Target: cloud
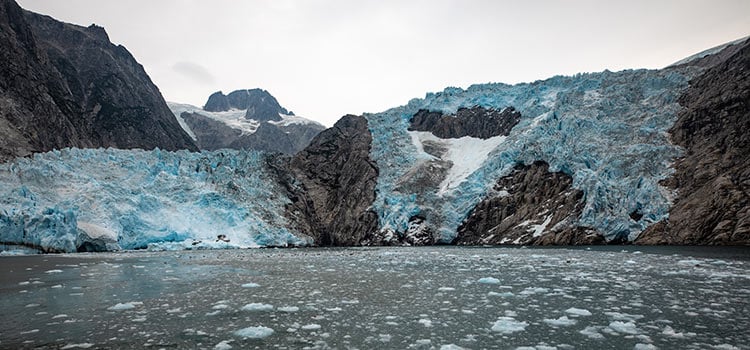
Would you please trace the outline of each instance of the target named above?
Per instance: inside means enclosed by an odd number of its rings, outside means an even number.
[[[210,73],[208,69],[198,64],[191,62],[182,61],[176,63],[172,66],[172,70],[200,84],[213,84],[216,80],[214,76]]]

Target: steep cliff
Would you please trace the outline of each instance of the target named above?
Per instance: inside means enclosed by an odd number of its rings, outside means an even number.
[[[109,147],[177,150],[182,149],[197,150],[191,139],[179,126],[160,94],[143,69],[124,47],[111,44],[103,28],[93,25],[87,28],[59,22],[49,17],[22,10],[13,0],[1,0],[0,5],[0,118],[0,132],[5,136],[0,143],[0,160],[66,147]]]
[[[333,127],[322,132],[314,138],[310,145],[292,158],[288,168],[294,177],[286,182],[291,194],[292,203],[287,207],[287,216],[293,219],[298,230],[314,238],[315,244],[344,246],[359,245],[377,229],[377,215],[369,209],[375,198],[375,186],[378,175],[378,167],[369,156],[372,139],[367,127],[367,120],[360,116],[347,115],[340,119]]]
[[[685,149],[684,156],[675,161],[675,174],[665,181],[665,185],[676,190],[677,195],[669,214],[669,218],[651,227],[641,234],[636,242],[642,244],[750,244],[750,132],[750,44],[749,40],[725,49],[719,56],[725,58],[692,80],[688,89],[680,98],[681,109],[677,121],[669,131],[674,142]],[[705,65],[706,57],[701,62]]]

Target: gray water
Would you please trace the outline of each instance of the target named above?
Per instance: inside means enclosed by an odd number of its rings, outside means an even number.
[[[616,247],[585,249],[532,249],[432,247],[420,248],[286,249],[172,252],[141,252],[0,257],[0,348],[78,349],[83,348],[223,349],[510,349],[723,349],[750,349],[750,250],[744,249]]]

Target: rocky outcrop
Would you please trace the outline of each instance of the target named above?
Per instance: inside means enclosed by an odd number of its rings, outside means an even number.
[[[635,241],[639,244],[737,244],[750,245],[750,162],[750,52],[750,40],[740,45],[729,47],[731,55],[692,80],[689,88],[679,101],[683,108],[679,113],[678,120],[670,131],[673,142],[685,148],[684,157],[675,161],[675,174],[664,183],[677,191],[668,219],[648,228]],[[718,57],[727,56],[726,52],[721,52]]]
[[[457,237],[453,243],[459,245],[506,244],[563,245],[598,244],[604,242],[604,238],[594,230],[576,225],[583,206],[583,192],[572,188],[572,178],[561,172],[552,173],[548,171],[549,165],[544,162],[536,162],[531,165],[518,165],[511,174],[498,180],[491,194],[477,205],[458,229]]]
[[[362,116],[347,115],[340,119],[333,127],[322,132],[314,138],[310,145],[291,159],[288,165],[275,165],[284,183],[292,203],[288,205],[286,215],[298,231],[313,237],[316,244],[326,246],[347,246],[358,245],[369,237],[377,228],[378,223],[377,214],[369,209],[375,198],[375,187],[378,175],[378,167],[369,155],[372,139],[367,126],[367,120]],[[282,167],[289,167],[287,176]]]
[[[221,91],[212,94],[205,105],[204,110],[213,112],[226,111],[231,109],[246,110],[245,118],[261,121],[279,121],[283,118],[279,114],[290,115],[294,114],[286,110],[278,102],[268,91],[260,89],[249,89],[247,90],[236,90],[225,96]]]
[[[87,28],[59,22],[50,17],[24,11],[12,0],[1,0],[0,5],[0,132],[3,136],[0,142],[0,161],[33,153],[68,147],[159,148],[169,150],[186,149],[197,150],[191,139],[179,126],[160,94],[143,69],[124,47],[112,45],[103,28],[92,25]]]
[[[413,131],[428,131],[440,138],[459,138],[467,136],[485,139],[496,136],[503,135],[507,136],[512,128],[521,120],[521,114],[512,107],[506,108],[502,110],[490,109],[476,106],[471,108],[459,108],[455,114],[451,115],[445,115],[440,112],[429,111],[424,109],[420,110],[413,116],[408,130]]]

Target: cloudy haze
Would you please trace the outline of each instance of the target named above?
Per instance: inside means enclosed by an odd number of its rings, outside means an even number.
[[[85,0],[19,0],[21,7],[65,21],[87,26],[92,23],[104,26],[113,42],[127,47],[144,67],[167,100],[202,106],[211,92],[260,87],[270,91],[287,109],[330,126],[341,116],[348,113],[377,112],[406,103],[409,99],[450,86],[467,87],[474,83],[496,82],[515,83],[547,78],[554,75],[633,68],[660,68],[709,47],[750,35],[750,1],[642,0],[620,1],[476,1],[446,0],[404,1],[395,0],[351,1],[341,0],[277,1],[139,0],[117,1]]]

